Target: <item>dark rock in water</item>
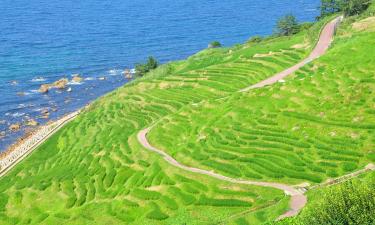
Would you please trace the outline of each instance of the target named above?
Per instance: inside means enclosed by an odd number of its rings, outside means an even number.
[[[17,124],[13,124],[9,126],[9,130],[13,132],[15,132],[19,130],[20,130],[21,126],[19,123],[15,123]]]
[[[41,112],[42,116],[40,117],[45,119],[49,118],[49,114],[50,114],[48,110],[49,109],[43,109]]]

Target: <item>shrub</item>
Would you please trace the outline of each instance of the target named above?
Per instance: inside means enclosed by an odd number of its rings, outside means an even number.
[[[280,18],[277,23],[277,34],[281,36],[289,36],[298,33],[299,29],[298,23],[294,15],[290,14],[289,14]]]
[[[221,43],[217,41],[214,41],[210,43],[208,47],[209,48],[217,48],[222,47]]]
[[[144,76],[144,75],[152,70],[156,69],[158,67],[158,63],[156,59],[154,57],[150,56],[147,61],[146,63],[139,63],[135,65],[135,69],[137,77],[138,76]]]
[[[321,9],[320,17],[322,17],[333,14],[339,12],[343,12],[347,16],[359,15],[360,14],[368,8],[372,1],[368,0],[334,0],[336,1],[328,0],[321,0],[321,5],[320,9]]]
[[[375,215],[375,190],[373,181],[369,184],[353,181],[349,181],[337,186],[332,186],[322,193],[318,200],[305,209],[301,217],[302,224],[374,224],[375,220],[374,213]]]

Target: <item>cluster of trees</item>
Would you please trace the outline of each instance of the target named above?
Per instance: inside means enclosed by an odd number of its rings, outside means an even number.
[[[319,19],[332,14],[340,12],[343,12],[345,16],[350,16],[357,15],[361,13],[368,8],[371,3],[371,0],[321,0],[320,13]],[[276,30],[276,34],[280,36],[289,36],[297,33],[301,30],[306,29],[305,24],[299,24],[296,18],[291,13],[280,18],[277,23]]]
[[[323,17],[335,13],[339,12],[343,12],[345,16],[350,16],[357,15],[361,13],[368,8],[368,7],[371,3],[371,0],[321,0],[320,13],[320,17]]]
[[[143,76],[148,72],[152,70],[157,68],[159,64],[158,63],[158,62],[154,57],[150,56],[147,61],[146,63],[139,63],[135,65],[135,70],[136,76]]]

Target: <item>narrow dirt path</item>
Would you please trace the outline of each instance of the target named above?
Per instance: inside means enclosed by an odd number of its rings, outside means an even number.
[[[221,180],[239,184],[244,184],[275,188],[284,191],[287,195],[291,196],[290,209],[279,217],[278,219],[280,219],[297,215],[307,202],[307,198],[303,193],[307,190],[300,188],[301,189],[280,183],[268,182],[262,182],[232,178],[216,173],[215,172],[187,166],[180,163],[172,157],[163,151],[151,145],[147,139],[147,133],[151,130],[152,126],[139,132],[137,136],[139,142],[147,149],[157,153],[162,156],[169,163],[174,166],[190,172],[197,173],[210,176]],[[342,21],[343,17],[340,16],[328,23],[323,29],[321,33],[317,44],[311,53],[307,58],[295,65],[267,79],[243,89],[239,91],[244,92],[251,89],[263,87],[267,85],[273,84],[291,74],[310,62],[324,54],[327,50],[332,42],[336,27]]]
[[[306,204],[307,200],[306,196],[304,196],[304,190],[302,189],[300,190],[294,187],[279,183],[269,182],[263,182],[247,180],[238,179],[229,177],[219,174],[215,173],[215,172],[187,166],[180,163],[172,157],[163,151],[153,146],[148,142],[147,138],[147,134],[151,129],[153,127],[150,127],[140,131],[137,136],[138,140],[145,148],[149,150],[157,153],[162,156],[169,163],[174,166],[190,172],[206,175],[216,178],[220,180],[227,181],[232,183],[254,185],[259,186],[276,188],[285,192],[285,194],[290,195],[291,199],[290,210],[283,214],[279,219],[286,217],[297,215],[300,210]]]
[[[334,34],[337,26],[342,20],[344,16],[339,16],[327,24],[323,29],[320,35],[318,42],[313,50],[308,57],[303,60],[297,64],[271,77],[256,84],[250,86],[239,91],[241,92],[245,92],[252,89],[264,87],[264,86],[273,84],[291,74],[312,61],[318,58],[326,52],[330,45],[333,39]]]

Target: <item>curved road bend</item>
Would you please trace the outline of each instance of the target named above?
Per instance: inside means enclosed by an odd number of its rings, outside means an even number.
[[[330,45],[333,39],[334,34],[337,26],[342,20],[344,16],[339,16],[327,24],[323,29],[320,35],[318,42],[313,50],[307,58],[295,65],[269,78],[258,83],[245,88],[240,90],[240,92],[245,92],[252,89],[264,87],[264,86],[273,84],[291,74],[312,61],[318,58],[326,52]]]
[[[279,183],[269,182],[262,182],[232,178],[221,175],[214,172],[192,167],[189,167],[180,163],[163,151],[151,145],[148,141],[146,136],[152,127],[149,127],[139,132],[137,136],[139,142],[147,149],[157,153],[162,156],[169,163],[174,166],[190,172],[206,175],[225,181],[233,183],[244,184],[275,188],[284,191],[286,194],[291,196],[290,210],[280,216],[278,219],[280,219],[297,215],[307,202],[307,198],[304,194],[305,190],[301,189],[300,190],[294,187]],[[295,65],[265,80],[241,90],[242,93],[251,89],[263,87],[274,83],[284,78],[325,53],[329,47],[333,39],[336,27],[342,20],[343,16],[340,16],[328,23],[323,29],[320,35],[318,43],[311,53],[307,58]]]
[[[151,129],[153,127],[150,127],[140,131],[137,136],[138,140],[145,148],[149,150],[157,153],[163,157],[167,162],[174,166],[190,172],[206,175],[225,181],[232,183],[253,185],[266,187],[270,187],[278,189],[284,191],[286,194],[291,196],[290,210],[285,213],[278,218],[280,219],[292,216],[297,215],[301,208],[303,208],[307,201],[307,197],[303,195],[304,191],[303,190],[299,190],[291,186],[279,183],[267,182],[262,182],[232,178],[219,174],[215,173],[215,172],[187,166],[182,164],[177,161],[172,157],[163,151],[153,146],[148,142],[147,138],[147,134]]]

